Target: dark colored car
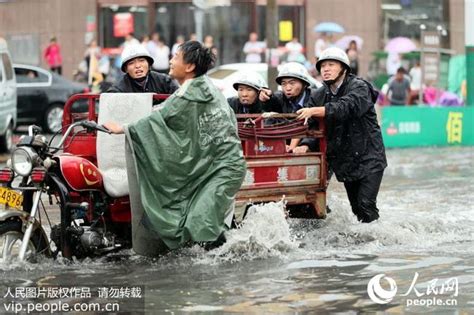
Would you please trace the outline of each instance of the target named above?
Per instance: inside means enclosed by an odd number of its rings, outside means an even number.
[[[89,91],[88,86],[84,84],[71,81],[57,74],[39,67],[28,65],[13,64],[17,82],[17,93],[18,97],[17,106],[18,124],[28,124],[33,123],[42,126],[45,131],[53,133],[61,129],[64,104],[71,95],[79,93],[85,93]]]

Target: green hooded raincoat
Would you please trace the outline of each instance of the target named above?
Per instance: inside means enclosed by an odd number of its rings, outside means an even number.
[[[138,220],[154,237],[171,249],[179,248],[189,242],[203,242],[214,241],[227,227],[224,220],[233,204],[233,199],[240,187],[244,178],[246,168],[237,131],[235,115],[223,96],[211,82],[207,76],[201,76],[187,81],[162,104],[162,108],[155,111],[149,116],[125,127],[129,149],[132,153],[139,191],[140,205],[143,209],[143,214]],[[138,205],[132,201],[132,213],[137,213],[133,208]]]

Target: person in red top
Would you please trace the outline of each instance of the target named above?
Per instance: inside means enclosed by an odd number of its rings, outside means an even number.
[[[50,41],[50,43],[46,48],[44,52],[44,57],[51,71],[56,72],[61,75],[62,73],[62,58],[60,48],[61,47],[57,44],[56,37],[52,37]]]

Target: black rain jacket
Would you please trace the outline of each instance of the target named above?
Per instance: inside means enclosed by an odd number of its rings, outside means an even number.
[[[154,71],[150,71],[148,75],[147,81],[145,86],[143,87],[136,82],[127,74],[126,74],[115,84],[106,92],[110,93],[146,93],[171,94],[179,88],[179,84],[168,75],[160,73]]]
[[[268,101],[263,103],[263,111],[267,112],[288,113],[295,113],[297,110],[290,102],[288,98],[286,97],[282,91],[278,91],[273,93]],[[303,107],[306,108],[319,106],[323,106],[323,100],[320,94],[317,93],[318,90],[311,88],[307,87],[305,90],[306,93],[303,102]],[[307,145],[311,152],[319,151],[319,144],[317,140],[313,138],[303,138],[299,144],[300,145]],[[310,129],[317,129],[317,122],[311,119],[308,123]]]
[[[251,105],[247,105],[241,104],[238,97],[231,97],[227,99],[227,100],[230,106],[233,110],[235,114],[253,114],[262,113],[262,104],[257,97],[256,103],[255,103]]]
[[[370,174],[385,170],[387,163],[384,146],[380,127],[378,123],[374,104],[377,98],[378,94],[370,83],[350,73],[344,80],[335,96],[326,85],[317,90],[316,99],[322,99],[325,107],[325,121],[327,133],[327,159],[330,167],[335,173],[338,181],[345,182],[356,181]]]

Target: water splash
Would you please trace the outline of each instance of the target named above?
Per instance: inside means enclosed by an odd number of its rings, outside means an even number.
[[[386,252],[403,252],[434,251],[442,246],[460,242],[474,242],[474,223],[472,207],[460,206],[464,202],[447,204],[442,200],[444,195],[439,192],[431,196],[432,203],[426,206],[427,192],[419,192],[423,197],[421,202],[414,196],[409,196],[417,193],[407,191],[398,199],[395,194],[382,196],[379,201],[381,211],[379,220],[368,224],[357,222],[344,195],[332,196],[330,201],[333,211],[326,220],[310,225],[307,220],[292,220],[291,229],[298,232],[303,250],[298,253],[298,257],[315,257],[351,254],[378,254]]]
[[[271,257],[280,257],[299,246],[290,232],[290,227],[285,214],[284,205],[282,201],[277,203],[273,202],[259,205],[254,205],[248,209],[248,213],[239,229],[235,229],[226,233],[227,242],[223,246],[211,251],[203,257],[198,257],[198,262],[205,264],[213,264],[225,262],[233,262],[247,260],[261,259]]]

